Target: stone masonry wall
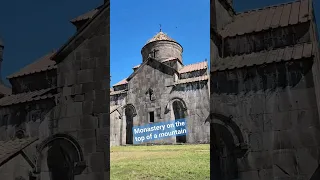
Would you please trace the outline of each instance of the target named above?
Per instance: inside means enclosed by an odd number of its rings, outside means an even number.
[[[253,91],[234,94],[219,94],[215,93],[211,94],[211,107],[212,113],[220,113],[227,117],[232,116],[232,120],[239,127],[244,138],[245,143],[249,145],[249,152],[244,156],[238,159],[238,168],[240,179],[274,179],[272,178],[284,179],[289,176],[293,178],[310,179],[318,167],[318,160],[320,155],[318,151],[320,144],[319,137],[320,131],[319,118],[314,87],[310,82],[313,82],[311,70],[293,87],[279,88],[262,91],[253,92]]]
[[[110,114],[110,146],[117,146],[121,145],[122,138],[123,138],[125,134],[122,129],[124,128],[121,128],[121,124],[123,124],[123,118],[121,118],[121,114],[117,111],[115,111]]]
[[[206,124],[205,121],[209,116],[210,111],[210,107],[209,102],[210,104],[209,89],[208,90],[209,83],[204,81],[202,82],[195,82],[176,86],[175,90],[171,93],[169,95],[168,101],[173,98],[177,97],[181,98],[185,101],[187,108],[187,116],[188,130],[187,143],[210,143],[210,128],[209,124]]]
[[[109,85],[110,80],[109,72],[110,68],[109,63],[110,54],[109,51],[110,41],[109,37],[110,33],[109,28],[110,24],[109,19],[110,10],[105,10],[101,15],[94,20],[95,27],[93,32],[90,32],[91,36],[75,49],[64,59],[58,65],[58,88],[60,95],[58,98],[58,104],[55,108],[52,119],[51,128],[54,133],[63,133],[71,135],[78,141],[82,149],[87,166],[81,175],[75,177],[79,178],[97,180],[109,179],[110,164],[109,163],[110,156],[109,145],[109,134],[110,130],[109,117],[109,96],[110,92]]]
[[[181,97],[187,105],[187,113],[188,131],[187,142],[190,143],[209,142],[210,133],[209,130],[209,126],[204,124],[209,114],[209,99],[208,84],[202,85],[202,88],[197,90],[187,90],[187,88],[179,88],[180,90],[175,89],[171,86],[165,86],[173,82],[174,76],[166,74],[150,66],[147,65],[129,81],[129,90],[127,100],[127,104],[132,104],[135,108],[137,112],[137,116],[133,120],[134,126],[143,125],[149,123],[148,114],[150,111],[160,112],[160,114],[155,114],[155,122],[160,122],[173,120],[171,112],[167,113],[165,111],[166,106],[170,103],[173,98]],[[151,88],[154,92],[155,100],[150,102],[149,97],[146,93],[149,88]],[[175,142],[175,138],[163,140],[158,142],[164,142],[171,143]]]
[[[24,103],[10,106],[2,107],[0,109],[0,117],[3,119],[0,119],[0,141],[6,141],[15,138],[16,132],[19,130],[23,130],[26,137],[39,137],[39,128],[40,124],[43,120],[46,115],[55,105],[54,99],[46,99],[48,100],[37,101],[29,103]],[[4,122],[4,116],[7,116],[7,122]]]
[[[149,123],[148,114],[151,110],[155,112],[155,122],[160,122],[167,121],[162,114],[163,114],[165,105],[168,98],[168,89],[166,89],[165,84],[173,81],[173,77],[170,75],[162,72],[155,68],[148,65],[144,65],[140,71],[140,72],[135,75],[129,82],[129,90],[127,98],[127,104],[131,104],[135,107],[137,114],[134,118],[133,126],[145,125]],[[150,101],[149,97],[146,93],[150,87],[152,89],[155,97],[155,101]],[[161,108],[161,114],[157,114],[156,109]]]

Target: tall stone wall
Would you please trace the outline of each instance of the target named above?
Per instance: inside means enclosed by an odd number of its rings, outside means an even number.
[[[305,179],[310,179],[318,167],[318,161],[319,155],[318,151],[320,144],[319,138],[320,128],[315,91],[311,67],[307,65],[307,69],[301,68],[303,75],[298,69],[295,73],[289,72],[279,72],[279,76],[263,81],[265,89],[261,89],[257,81],[245,82],[239,84],[239,88],[246,91],[232,92],[224,92],[214,89],[211,95],[211,107],[212,113],[217,113],[227,117],[231,117],[231,121],[240,129],[244,144],[248,144],[249,148],[247,153],[237,159],[237,167],[238,173],[241,179],[257,179],[261,178],[266,179],[293,177]],[[228,85],[228,81],[219,80],[226,91]],[[290,74],[287,80],[283,81],[284,74]],[[306,65],[309,60],[299,62]],[[247,87],[257,87],[256,91]],[[276,71],[267,71],[272,74],[276,74]],[[213,121],[218,124],[218,118]],[[286,86],[280,88],[281,83]],[[213,83],[213,88],[216,88],[215,83]],[[216,76],[212,76],[218,81]],[[264,75],[271,77],[269,74]],[[247,88],[241,86],[246,86]]]
[[[155,122],[160,122],[174,120],[172,109],[172,101],[178,98],[181,99],[186,105],[186,117],[188,125],[188,130],[187,143],[208,143],[210,138],[209,126],[205,122],[209,115],[209,97],[208,82],[197,82],[187,85],[170,86],[174,80],[174,76],[163,72],[156,68],[146,65],[129,81],[129,89],[127,97],[126,104],[133,104],[137,114],[133,120],[133,126],[143,125],[149,123],[149,117],[148,113],[151,111],[155,111]],[[114,117],[115,115],[111,113],[111,124],[116,127],[122,126],[122,136],[122,140],[125,140],[126,134],[126,117],[124,112],[122,112],[122,119],[119,120]],[[157,141],[159,143],[175,143],[175,138],[171,138]],[[151,102],[149,95],[146,93],[150,87],[153,91],[155,99]]]
[[[86,166],[82,173],[75,177],[78,178],[101,180],[108,179],[109,177],[110,166],[109,161],[110,153],[109,149],[110,125],[109,118],[110,120],[109,106],[110,102],[109,97],[110,92],[109,85],[110,80],[109,72],[110,68],[109,63],[110,54],[109,51],[110,47],[109,37],[110,33],[109,28],[110,25],[109,18],[110,9],[103,11],[92,23],[93,28],[91,32],[86,32],[86,39],[67,56],[58,63],[58,83],[57,83],[59,95],[57,98],[58,103],[54,110],[51,121],[48,126],[52,134],[48,135],[54,137],[55,134],[66,134],[74,138],[80,146]]]
[[[206,80],[201,82],[195,82],[186,84],[182,84],[175,87],[173,91],[169,94],[168,102],[172,99],[177,98],[177,97],[183,99],[186,104],[187,112],[188,137],[187,142],[190,143],[210,143],[210,128],[209,124],[205,123],[205,122],[209,116],[210,111],[210,107],[209,103],[210,103],[209,91],[208,86],[209,88],[209,84]]]

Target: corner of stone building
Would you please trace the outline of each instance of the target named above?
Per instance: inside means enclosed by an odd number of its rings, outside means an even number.
[[[86,178],[84,179],[101,180],[110,178],[110,155],[109,134],[110,132],[109,101],[110,88],[109,90],[110,77],[109,50],[110,38],[109,22],[110,9],[104,11],[91,22],[93,27],[88,27],[87,38],[77,47],[72,50],[57,66],[61,71],[58,70],[58,91],[57,104],[50,114],[51,119],[47,122],[47,126],[50,131],[43,135],[48,137],[41,142],[43,147],[56,140],[61,140],[67,142],[71,142],[75,146],[80,148],[76,148],[79,156],[76,168],[81,169],[74,179]],[[72,149],[65,147],[69,152],[76,153]],[[40,174],[42,167],[39,167]],[[38,160],[43,161],[43,159]]]

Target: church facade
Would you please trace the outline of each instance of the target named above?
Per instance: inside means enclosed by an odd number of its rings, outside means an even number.
[[[120,145],[133,144],[133,139],[132,126],[140,126],[151,123],[163,122],[178,119],[186,119],[187,127],[187,135],[154,141],[149,143],[169,144],[182,143],[209,143],[210,136],[209,127],[205,122],[209,115],[209,84],[208,61],[204,61],[188,65],[184,65],[182,56],[183,48],[180,44],[160,30],[155,36],[148,40],[141,50],[142,60],[141,64],[134,67],[132,74],[121,81],[112,86],[110,94],[110,145]]]
[[[110,166],[109,137],[109,88],[110,84],[109,65],[110,8],[110,2],[106,0],[103,5],[91,11],[76,18],[71,21],[77,28],[76,33],[57,51],[48,53],[15,73],[7,77],[12,85],[11,89],[0,83],[0,180],[54,180],[87,179],[100,180],[109,179]],[[1,63],[4,44],[0,42],[0,61]]]
[[[320,179],[319,152],[320,143],[319,134],[320,130],[319,117],[320,99],[319,88],[319,42],[313,4],[313,0],[300,0],[291,2],[238,13],[234,11],[232,0],[211,0],[211,7],[211,91],[210,95],[211,137],[211,178],[227,180],[236,179],[298,179],[313,180]]]

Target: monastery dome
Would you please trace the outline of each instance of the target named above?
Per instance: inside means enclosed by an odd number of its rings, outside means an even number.
[[[143,62],[149,58],[150,57],[152,57],[160,61],[164,61],[165,59],[172,58],[176,58],[180,60],[181,63],[182,61],[182,53],[183,49],[181,45],[176,41],[160,30],[157,34],[147,41],[147,42],[144,46],[141,51]]]

